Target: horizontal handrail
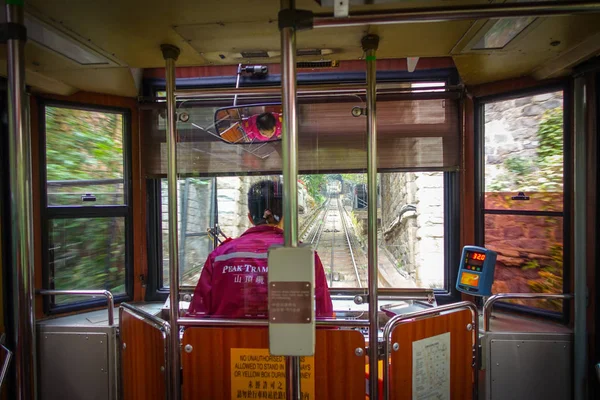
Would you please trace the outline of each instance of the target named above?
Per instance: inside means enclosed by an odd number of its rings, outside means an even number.
[[[36,292],[37,294],[46,296],[65,295],[95,296],[105,296],[107,300],[108,318],[108,325],[113,327],[114,323],[114,296],[110,291],[106,290],[53,290],[41,289]]]
[[[213,97],[227,95],[250,96],[257,96],[270,95],[281,96],[281,86],[258,86],[257,87],[223,88],[180,89],[175,91],[175,97],[180,100],[207,97]],[[319,84],[317,85],[302,85],[298,86],[297,95],[332,94],[338,95],[347,94],[362,94],[366,93],[366,84]],[[445,92],[462,91],[463,87],[459,85],[456,86],[440,84],[439,86],[425,87],[407,87],[405,83],[381,83],[377,85],[377,94],[394,93],[415,93],[431,92],[439,94]]]
[[[166,332],[170,332],[170,325],[168,321],[162,319],[139,308],[127,303],[121,303],[120,308],[125,309],[138,317],[146,322],[150,322]]]
[[[558,299],[563,300],[572,299],[574,295],[568,294],[560,294],[538,293],[501,293],[491,296],[485,303],[483,309],[483,329],[486,333],[490,331],[490,319],[494,303],[500,300],[513,299],[542,299],[547,300]]]
[[[269,322],[267,319],[227,319],[205,318],[195,318],[183,317],[178,319],[178,325],[186,327],[211,327],[216,326],[221,327],[234,326],[239,327],[243,326],[250,327],[264,327],[268,326]],[[317,326],[342,327],[369,327],[369,320],[349,320],[327,319],[316,319],[315,322]]]
[[[109,179],[87,180],[64,180],[48,181],[47,184],[48,187],[69,187],[78,186],[101,185],[116,184],[120,184],[124,183],[124,179],[123,178],[119,179]]]
[[[378,300],[407,301],[426,301],[431,304],[435,301],[435,294],[433,289],[427,289],[409,288],[401,289],[383,288],[378,290]],[[347,289],[330,290],[332,299],[353,299],[356,304],[368,303],[368,296],[365,292],[365,289],[355,288],[349,288]]]
[[[433,289],[405,288],[380,288],[378,291],[378,300],[395,301],[426,301],[431,304],[435,301],[435,293]],[[368,303],[366,290],[363,288],[330,288],[329,290],[332,300],[355,300],[358,304],[363,304],[356,298],[361,296],[364,303]],[[180,295],[194,294],[195,285],[180,285]]]
[[[384,353],[383,374],[384,382],[383,389],[384,399],[388,400],[390,393],[390,368],[389,364],[390,352],[390,337],[392,332],[395,327],[410,320],[417,318],[430,317],[437,315],[442,312],[451,311],[457,311],[465,309],[470,309],[472,316],[472,334],[473,356],[474,361],[478,360],[478,311],[476,306],[472,302],[466,301],[435,307],[406,314],[398,315],[389,320],[384,329]],[[477,391],[478,379],[478,374],[474,373],[474,390]]]
[[[587,13],[600,13],[600,3],[592,1],[582,2],[558,2],[542,1],[544,2],[486,4],[478,5],[449,6],[413,8],[394,10],[382,10],[357,12],[345,17],[336,17],[329,14],[315,14],[313,20],[313,28],[325,28],[407,23],[424,22],[434,22],[489,19],[494,19],[514,17],[537,17],[571,15]]]

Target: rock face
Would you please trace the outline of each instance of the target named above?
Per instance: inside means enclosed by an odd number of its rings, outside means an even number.
[[[420,173],[387,173],[381,175],[381,194],[383,244],[395,259],[397,268],[410,276],[415,280],[417,287],[425,287],[442,288],[444,280],[444,233],[443,172],[422,172]]]
[[[485,214],[485,247],[498,252],[493,293],[562,292],[563,248],[563,218],[551,216],[508,215]],[[562,204],[562,193],[533,193],[527,193],[531,198],[531,209],[560,211],[558,206]],[[510,198],[515,193],[486,193],[486,208],[499,210],[513,208]],[[560,303],[550,305],[546,302],[539,302],[536,306],[559,310]]]

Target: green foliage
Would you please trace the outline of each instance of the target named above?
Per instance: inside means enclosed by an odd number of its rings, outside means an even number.
[[[344,181],[350,182],[354,184],[359,184],[363,183],[366,184],[367,182],[367,175],[363,173],[364,174],[341,174],[341,178],[342,177]]]
[[[325,199],[322,193],[327,183],[327,175],[321,174],[313,174],[311,175],[300,175],[299,178],[306,186],[309,194],[312,197],[319,203],[323,202]]]
[[[488,186],[488,190],[495,191],[558,192],[563,191],[563,112],[561,107],[544,112],[538,127],[537,136],[539,143],[537,150],[537,157],[533,159],[517,156],[508,157],[503,163],[503,172],[496,176]]]
[[[115,294],[124,292],[125,272],[125,243],[124,222],[123,218],[80,218],[76,219],[55,219],[50,222],[50,242],[52,250],[51,262],[53,283],[56,289],[102,289],[111,290]],[[56,298],[57,304],[73,301],[73,298],[60,296]]]
[[[123,177],[123,126],[122,115],[116,114],[86,111],[55,107],[46,107],[46,141],[47,177],[48,181],[61,180],[92,179],[110,179]]]
[[[539,139],[538,156],[542,159],[554,156],[562,156],[563,152],[563,112],[562,108],[556,108],[545,112],[540,123],[537,134]]]
[[[46,159],[48,181],[64,181],[114,179],[122,179],[124,175],[123,154],[123,118],[121,114],[88,111],[57,107],[46,107]],[[52,285],[57,289],[107,289],[117,293],[125,292],[125,238],[123,217],[98,218],[64,218],[50,220],[49,240]],[[114,184],[49,187],[49,201],[51,205],[81,205],[81,194],[94,193],[101,204],[123,204],[123,183]],[[72,302],[74,297],[56,297],[56,303]]]
[[[541,293],[563,293],[563,244],[557,243],[550,247],[550,260],[544,261],[542,266],[536,260],[539,278],[537,279],[528,280],[527,283],[532,292]],[[540,308],[548,308],[557,311],[562,311],[562,302],[559,300],[545,300],[547,301],[537,303]]]
[[[520,268],[524,271],[536,269],[538,269],[540,266],[538,261],[531,259],[533,260],[529,260]]]
[[[504,161],[504,165],[507,170],[512,173],[518,176],[523,176],[528,174],[533,171],[534,167],[532,161],[523,157],[514,156],[508,158]]]

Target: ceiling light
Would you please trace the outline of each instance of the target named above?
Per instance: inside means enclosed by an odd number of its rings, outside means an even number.
[[[534,17],[517,17],[515,18],[507,18],[494,21],[486,32],[472,48],[474,50],[485,50],[502,49],[518,35],[537,19]]]
[[[28,39],[41,46],[60,54],[65,57],[81,65],[107,65],[111,63],[106,57],[86,47],[69,36],[58,31],[49,25],[29,15],[25,15],[25,25],[27,29]]]

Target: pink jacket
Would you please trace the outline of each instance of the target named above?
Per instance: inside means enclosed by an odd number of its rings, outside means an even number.
[[[255,141],[266,141],[275,139],[281,137],[281,128],[282,118],[280,114],[276,113],[272,113],[276,120],[275,133],[271,138],[267,138],[260,133],[256,124],[256,121],[259,115],[254,115],[248,118],[243,120],[242,126],[248,138],[249,139]]]
[[[214,250],[209,256],[204,266],[191,303],[187,315],[193,317],[248,318],[268,318],[267,253],[269,246],[276,244],[283,244],[283,231],[278,228],[266,225],[260,225],[249,229],[238,238],[223,244]],[[333,317],[333,308],[324,271],[319,257],[315,253],[315,283],[316,317]]]

